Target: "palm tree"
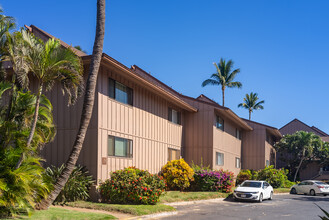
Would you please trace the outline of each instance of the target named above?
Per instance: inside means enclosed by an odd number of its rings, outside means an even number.
[[[240,69],[236,69],[232,71],[233,65],[234,64],[232,60],[227,61],[227,62],[222,58],[221,58],[219,64],[213,63],[215,65],[217,72],[212,74],[209,79],[205,80],[202,84],[202,88],[208,85],[217,85],[221,86],[222,94],[222,104],[224,107],[225,103],[225,91],[226,87],[231,88],[236,88],[234,87],[241,88],[243,83],[239,82],[233,82],[233,81],[235,77],[240,71]]]
[[[82,89],[82,83],[83,79],[82,70],[82,63],[80,58],[76,56],[71,49],[63,48],[58,40],[50,39],[46,42],[36,38],[34,35],[24,30],[21,31],[8,38],[7,49],[8,53],[7,57],[12,63],[16,78],[23,88],[28,88],[29,84],[29,74],[31,73],[37,80],[37,90],[34,116],[32,121],[31,128],[26,144],[26,148],[29,148],[32,141],[35,130],[37,124],[40,104],[40,100],[44,91],[48,91],[51,90],[55,82],[59,82],[61,84],[63,93],[67,93],[69,97],[69,104],[74,103],[78,95]],[[24,158],[24,154],[22,154],[20,159],[15,168],[19,168]]]
[[[251,113],[254,111],[252,110],[264,109],[263,105],[261,105],[265,103],[265,101],[264,100],[257,102],[259,98],[258,99],[258,94],[256,93],[251,92],[250,94],[246,94],[246,97],[244,98],[244,102],[239,104],[238,107],[242,107],[249,110],[249,120],[251,120]]]
[[[54,186],[54,190],[49,194],[47,198],[42,201],[39,205],[39,209],[47,209],[54,201],[61,191],[65,185],[70,175],[74,169],[83,145],[88,126],[91,118],[94,102],[95,92],[98,73],[102,56],[104,38],[105,28],[105,0],[97,0],[97,12],[96,33],[90,67],[89,74],[87,81],[82,112],[78,133],[69,157],[65,165],[65,168],[62,173],[57,180]]]

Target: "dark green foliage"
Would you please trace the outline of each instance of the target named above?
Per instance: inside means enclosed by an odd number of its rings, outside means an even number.
[[[319,216],[321,220],[329,220],[329,213],[318,205],[316,204],[314,205],[317,205],[319,207],[324,214],[326,216]]]
[[[274,188],[278,188],[283,187],[284,183],[286,183],[287,179],[288,170],[282,169],[276,169],[272,167],[274,166],[268,166],[263,169],[256,172],[255,173],[253,178],[257,180],[263,180],[268,182]]]
[[[101,195],[103,201],[108,203],[125,204],[142,204],[146,205],[155,204],[159,201],[160,196],[163,192],[165,188],[165,183],[162,176],[155,175],[151,174],[147,171],[138,169],[133,167],[122,169],[111,173],[111,178],[100,184],[99,191]]]
[[[237,176],[236,183],[236,184],[240,184],[246,180],[251,180],[253,176],[251,171],[249,170],[241,170]]]
[[[85,167],[79,165],[75,167],[63,189],[58,196],[55,201],[55,203],[60,203],[73,202],[79,200],[87,200],[89,197],[89,191],[91,186],[94,182],[91,175],[89,175],[89,173],[86,169]],[[51,179],[52,183],[55,183],[57,179],[61,174],[65,167],[64,164],[59,167],[53,166],[47,168],[46,171],[46,175]]]

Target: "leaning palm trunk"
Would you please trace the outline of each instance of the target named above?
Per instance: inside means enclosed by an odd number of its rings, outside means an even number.
[[[27,150],[30,146],[33,139],[34,133],[35,133],[35,129],[37,124],[37,121],[39,114],[40,99],[42,94],[43,87],[42,84],[39,86],[38,93],[36,98],[35,109],[34,114],[31,126],[31,128],[28,139],[27,140],[26,148]],[[18,169],[21,165],[24,159],[25,155],[24,151],[23,151],[15,167],[15,169]]]
[[[105,0],[97,0],[97,16],[96,33],[92,57],[91,61],[89,74],[86,86],[85,94],[79,130],[76,139],[69,157],[66,163],[65,168],[60,176],[54,186],[54,190],[49,194],[47,198],[42,201],[38,206],[39,209],[47,209],[54,201],[66,183],[68,179],[74,168],[79,156],[85,137],[90,120],[91,119],[94,102],[95,92],[98,72],[99,70],[102,54],[104,37],[105,29]]]
[[[222,105],[224,108],[225,104],[225,87],[222,87]]]
[[[305,148],[303,151],[303,157],[302,157],[300,162],[297,168],[294,176],[294,180],[292,181],[296,182],[297,175],[299,171],[303,161],[305,157]]]

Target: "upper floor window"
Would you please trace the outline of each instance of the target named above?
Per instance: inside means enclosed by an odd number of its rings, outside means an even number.
[[[235,160],[236,158],[236,162],[235,166],[236,168],[240,168],[240,163],[241,165],[240,160],[240,158],[236,157]]]
[[[108,138],[108,156],[112,156],[123,157],[132,158],[133,156],[133,147],[132,140],[122,138],[118,137],[110,136]]]
[[[168,108],[168,120],[176,124],[181,124],[181,114],[180,112],[175,110],[171,108]]]
[[[114,99],[122,103],[126,104],[133,105],[133,90],[130,88],[110,78],[109,79],[109,96]]]
[[[236,129],[236,139],[237,137],[240,141],[241,139],[241,135],[242,135],[240,130],[238,129]]]
[[[216,165],[218,165],[223,166],[224,164],[224,154],[219,152],[216,152]]]
[[[220,129],[220,130],[224,131],[224,121],[221,117],[217,116],[216,117],[216,128]]]

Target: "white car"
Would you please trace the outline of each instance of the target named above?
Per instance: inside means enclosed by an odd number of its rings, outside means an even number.
[[[329,186],[327,183],[315,180],[305,180],[298,184],[292,186],[291,189],[290,193],[293,194],[308,194],[314,196],[318,194],[327,195],[329,194]]]
[[[272,200],[273,196],[273,188],[269,183],[265,181],[260,181],[249,180],[245,181],[234,190],[233,196],[235,200],[254,200],[260,202],[261,202],[265,199],[267,199]]]

